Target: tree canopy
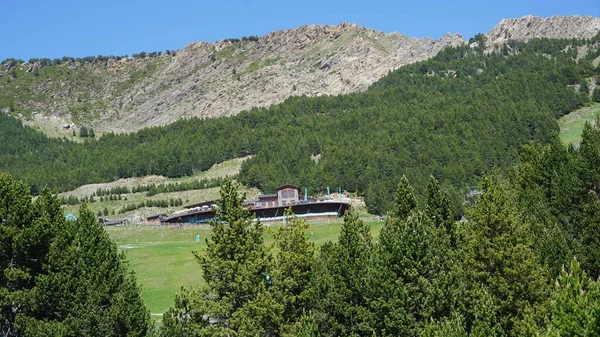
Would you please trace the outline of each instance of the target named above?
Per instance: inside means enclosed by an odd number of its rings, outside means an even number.
[[[0,332],[5,336],[146,336],[151,330],[150,316],[142,301],[134,274],[127,270],[127,262],[99,223],[85,205],[81,207],[78,221],[67,221],[63,216],[58,199],[45,189],[34,202],[27,186],[4,174],[0,174],[0,267],[2,271],[0,278]]]

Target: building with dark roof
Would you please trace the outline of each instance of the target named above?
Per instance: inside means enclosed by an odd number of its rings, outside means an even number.
[[[335,199],[320,199],[300,200],[299,195],[299,188],[294,185],[286,184],[277,188],[277,193],[273,194],[263,194],[258,196],[258,200],[245,202],[252,210],[256,218],[262,221],[269,221],[273,220],[278,221],[284,219],[286,209],[291,207],[294,214],[298,217],[338,217],[343,215],[350,207],[348,200]],[[215,218],[216,213],[213,205],[219,201],[212,200],[201,203],[185,206],[186,210],[177,212],[165,219],[161,219],[161,223],[205,223]]]

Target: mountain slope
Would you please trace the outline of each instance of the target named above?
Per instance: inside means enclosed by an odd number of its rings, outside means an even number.
[[[214,44],[202,42],[190,44],[174,55],[163,55],[152,58],[112,60],[83,65],[75,63],[41,68],[37,71],[37,79],[33,74],[39,66],[35,64],[20,64],[18,75],[32,82],[30,95],[23,95],[10,88],[19,81],[6,82],[9,69],[4,69],[5,76],[0,77],[0,92],[15,92],[17,106],[40,114],[62,117],[61,123],[73,121],[78,124],[89,124],[98,130],[131,131],[150,126],[167,124],[181,117],[216,117],[232,115],[244,110],[278,103],[293,95],[315,96],[347,93],[363,89],[390,71],[405,64],[430,58],[445,47],[463,44],[463,39],[457,35],[447,35],[438,40],[409,38],[398,33],[386,34],[352,24],[341,24],[337,26],[309,25],[286,31],[276,31],[258,39],[226,40]]]
[[[73,122],[78,125],[92,126],[96,131],[130,132],[146,127],[168,124],[180,118],[198,117],[203,118],[229,116],[254,107],[266,107],[282,101],[291,96],[315,96],[345,94],[363,90],[390,71],[403,65],[430,58],[446,47],[464,45],[465,41],[457,34],[448,34],[437,40],[428,38],[416,39],[397,33],[387,34],[352,24],[345,23],[335,26],[310,25],[284,31],[278,31],[259,37],[226,40],[215,43],[192,43],[176,53],[133,58],[108,58],[87,62],[66,61],[60,64],[51,64],[37,60],[20,64],[10,61],[0,65],[0,110],[21,116],[30,125],[37,125],[47,132],[53,126],[52,136],[71,136],[71,130],[60,131],[60,126]],[[591,38],[600,31],[600,18],[575,16],[542,18],[528,16],[518,19],[504,19],[486,35],[489,48],[511,40],[526,40],[537,37],[560,38]]]
[[[371,212],[383,213],[389,209],[391,192],[402,175],[406,175],[415,186],[425,186],[431,174],[457,192],[474,184],[481,175],[495,169],[505,169],[514,163],[522,146],[531,142],[547,142],[559,131],[556,119],[590,101],[588,79],[599,75],[600,69],[593,67],[590,60],[598,56],[600,47],[595,40],[536,40],[528,43],[516,42],[502,48],[502,53],[488,53],[478,46],[462,46],[443,50],[430,60],[402,67],[381,79],[365,91],[346,95],[315,97],[291,97],[282,103],[265,108],[255,108],[227,118],[180,120],[164,127],[155,127],[128,134],[108,134],[95,141],[80,143],[47,138],[30,128],[23,127],[13,118],[0,114],[0,171],[6,171],[24,180],[37,192],[45,185],[64,191],[84,184],[156,174],[172,177],[192,175],[227,159],[255,155],[243,164],[240,174],[240,182],[267,192],[284,183],[291,183],[308,188],[311,195],[330,185],[363,195]],[[585,48],[589,52],[579,60],[575,48]]]

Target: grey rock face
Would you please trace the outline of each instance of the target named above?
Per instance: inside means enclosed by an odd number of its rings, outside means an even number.
[[[489,32],[486,34],[488,38],[488,42],[493,45],[499,45],[511,40],[527,40],[535,38],[593,38],[600,30],[600,18],[589,16],[554,16],[547,18],[543,18],[529,15],[524,17],[516,19],[504,19]]]

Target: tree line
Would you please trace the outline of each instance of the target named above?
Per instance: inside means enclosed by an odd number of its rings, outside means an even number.
[[[180,206],[184,204],[181,198],[171,198],[167,199],[147,200],[136,204],[134,203],[126,205],[117,212],[120,214],[135,210],[140,208],[149,207],[162,207],[164,208],[169,207]]]
[[[122,186],[115,186],[110,188],[99,188],[90,195],[80,198],[72,195],[64,196],[60,198],[61,205],[74,205],[86,202],[94,202],[97,200],[93,197],[99,197],[99,201],[117,200],[121,200],[123,194],[144,193],[148,197],[164,193],[212,188],[221,186],[226,178],[219,177],[215,178],[204,178],[197,180],[182,182],[174,182],[168,183],[140,185],[132,187]],[[229,178],[235,179],[238,176],[233,176]]]
[[[78,63],[82,64],[100,62],[107,62],[110,60],[116,60],[118,61],[129,58],[129,55],[99,55],[95,56],[75,57],[66,56],[59,58],[49,59],[51,58],[31,58],[26,62],[32,65],[36,63],[43,67],[60,65],[70,63]],[[132,59],[155,58],[164,54],[173,56],[177,55],[175,50],[167,50],[163,51],[143,52],[131,54]],[[11,64],[11,66],[17,65],[25,63],[23,59],[8,58],[1,61],[0,66]]]

